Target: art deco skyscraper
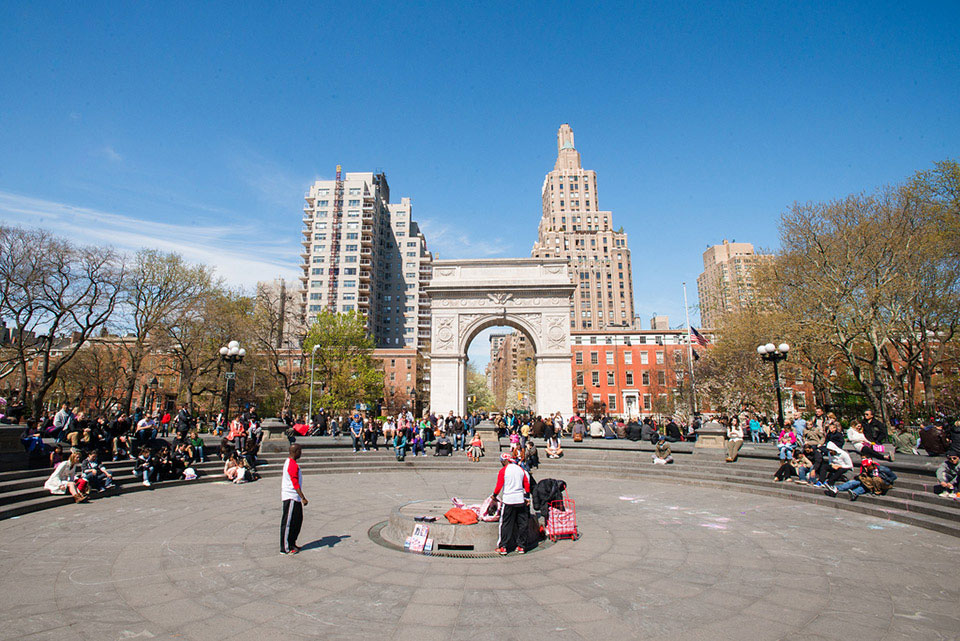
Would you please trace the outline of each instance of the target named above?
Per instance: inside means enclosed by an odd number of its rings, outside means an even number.
[[[571,329],[578,330],[633,326],[634,312],[630,255],[626,234],[620,229],[614,231],[611,211],[599,211],[596,171],[582,169],[580,154],[574,146],[574,133],[568,124],[562,124],[558,132],[558,154],[554,169],[546,175],[542,190],[542,216],[537,240],[531,253],[534,258],[562,257],[568,260],[577,285],[571,310]]]

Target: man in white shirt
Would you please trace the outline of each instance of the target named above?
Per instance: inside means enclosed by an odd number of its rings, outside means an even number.
[[[500,519],[498,547],[497,552],[501,555],[506,555],[515,547],[518,554],[525,554],[525,549],[528,545],[527,541],[529,512],[527,501],[530,491],[530,482],[528,473],[520,467],[509,453],[503,453],[500,458],[502,466],[498,474],[496,487],[492,495],[494,498],[503,491],[502,500],[503,508]]]
[[[296,543],[302,524],[302,508],[309,503],[302,491],[302,474],[298,462],[302,452],[300,444],[292,444],[289,450],[289,457],[284,464],[281,481],[282,516],[281,523],[281,553],[289,555],[296,555],[300,550]]]

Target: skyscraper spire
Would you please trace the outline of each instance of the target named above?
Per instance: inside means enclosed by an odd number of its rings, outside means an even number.
[[[574,134],[571,127],[565,123],[558,128],[557,138],[558,154],[555,166],[555,170],[564,169],[577,169],[581,168],[581,161],[579,152],[575,149],[574,140]]]
[[[546,258],[562,257],[568,260],[578,288],[574,297],[570,321],[571,329],[579,331],[633,326],[634,312],[630,255],[625,232],[614,230],[611,211],[599,210],[596,171],[582,169],[580,154],[575,148],[572,127],[563,123],[557,133],[558,155],[554,170],[546,175],[541,192],[543,212],[539,227],[538,242],[533,246],[532,256]]]

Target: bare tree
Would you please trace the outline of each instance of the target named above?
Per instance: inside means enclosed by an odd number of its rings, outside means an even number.
[[[308,366],[302,347],[306,336],[306,330],[299,318],[298,306],[294,300],[293,293],[287,289],[283,280],[273,284],[262,284],[258,286],[254,309],[251,336],[255,350],[262,359],[264,368],[283,393],[282,411],[291,410],[291,402],[296,391],[304,386],[304,376]]]
[[[122,315],[121,328],[132,340],[123,343],[126,351],[125,392],[122,406],[129,413],[146,356],[153,350],[161,349],[169,335],[169,329],[181,322],[197,309],[199,303],[213,285],[213,269],[203,265],[190,265],[178,254],[145,249],[138,252],[133,258],[121,304]]]
[[[110,249],[75,246],[44,231],[7,227],[0,230],[0,318],[11,323],[12,345],[2,372],[17,371],[24,402],[37,417],[41,413],[44,397],[56,381],[62,369],[77,353],[88,339],[111,318],[121,293],[124,280],[124,270],[116,253]],[[35,381],[27,380],[28,363],[35,363],[37,373]],[[69,341],[57,339],[69,335]]]

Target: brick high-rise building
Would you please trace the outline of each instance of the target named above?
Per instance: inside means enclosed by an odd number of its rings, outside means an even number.
[[[364,172],[342,174],[338,165],[336,180],[316,181],[305,196],[303,235],[301,313],[307,325],[325,308],[340,312],[357,310],[367,318],[367,326],[379,348],[426,348],[429,342],[430,323],[429,306],[422,289],[430,280],[432,256],[427,250],[425,238],[411,215],[410,198],[402,198],[400,203],[391,203],[389,188],[385,174]]]
[[[761,261],[769,259],[770,255],[756,254],[751,243],[732,243],[724,240],[722,244],[709,247],[703,254],[704,270],[697,279],[698,295],[702,327],[715,329],[724,313],[739,310],[756,296],[754,277],[754,270]]]
[[[568,260],[577,285],[571,310],[571,328],[575,330],[633,327],[634,312],[630,255],[626,233],[613,227],[612,212],[599,210],[596,171],[582,169],[580,155],[574,145],[574,135],[569,125],[563,123],[557,134],[558,154],[554,169],[546,175],[542,189],[542,216],[532,256],[536,258],[561,257]]]
[[[515,331],[508,334],[495,334],[490,336],[491,358],[486,370],[488,385],[492,392],[498,408],[511,407],[510,391],[523,392],[527,395],[530,405],[535,397],[534,380],[533,348],[523,333]]]

